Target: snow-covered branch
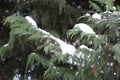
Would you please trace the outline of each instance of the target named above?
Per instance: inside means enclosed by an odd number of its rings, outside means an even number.
[[[49,35],[49,37],[58,43],[62,52],[62,54],[67,54],[65,53],[72,55],[75,53],[76,49],[73,45],[69,44],[66,43],[58,38],[57,38],[48,32],[39,28],[38,27],[37,29],[37,24],[36,23],[31,17],[27,16],[26,17],[26,18],[30,24],[31,23],[33,25],[34,25],[33,27],[36,28],[36,30],[37,30],[47,35]],[[36,26],[36,27],[34,27],[35,26]]]
[[[74,28],[78,28],[79,29],[83,32],[87,34],[95,34],[94,30],[88,25],[83,23],[79,23],[75,25]]]

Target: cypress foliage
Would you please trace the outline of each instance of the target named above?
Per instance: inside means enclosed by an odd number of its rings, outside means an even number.
[[[28,78],[40,80],[40,79],[45,80],[102,80],[119,80],[120,78],[120,68],[119,70],[120,64],[120,26],[119,28],[120,21],[119,19],[120,15],[119,11],[119,7],[116,9],[113,8],[114,4],[113,4],[112,0],[107,1],[105,0],[100,0],[99,2],[104,4],[108,6],[106,10],[106,12],[101,11],[100,6],[93,2],[91,2],[91,6],[93,7],[93,10],[98,10],[102,17],[100,18],[96,18],[92,16],[82,16],[78,17],[79,12],[78,10],[73,7],[67,4],[66,6],[66,0],[35,0],[32,2],[26,1],[27,2],[23,5],[19,5],[17,6],[20,7],[22,6],[21,11],[25,6],[28,2],[29,2],[27,6],[26,7],[31,5],[32,3],[36,3],[37,8],[34,7],[35,13],[39,18],[38,21],[37,20],[36,15],[32,15],[39,24],[38,26],[33,25],[22,16],[8,16],[8,17],[4,19],[4,21],[3,25],[8,26],[6,27],[10,30],[9,34],[9,38],[6,42],[5,44],[0,47],[0,78],[7,80],[9,80],[13,79],[13,77],[17,76],[21,80],[28,80]],[[61,32],[68,32],[63,34],[67,35],[68,41],[72,44],[68,44],[59,38],[61,37],[56,37],[48,31],[52,28],[58,29],[59,30],[58,26],[63,28]],[[91,29],[93,29],[92,33],[82,31],[81,27],[73,26],[74,22],[75,24],[77,19],[78,18],[78,22],[81,21],[91,26]],[[66,24],[67,25],[67,27],[69,22],[72,26],[71,28],[66,28]],[[68,52],[73,51],[73,54]],[[63,47],[66,46],[64,51]],[[63,26],[59,25],[63,23]],[[62,35],[59,33],[58,31],[58,35]],[[74,49],[75,51],[71,50],[69,49]],[[60,24],[56,24],[59,22]]]

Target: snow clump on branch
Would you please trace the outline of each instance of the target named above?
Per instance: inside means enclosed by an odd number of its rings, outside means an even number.
[[[92,15],[92,18],[99,19],[101,19],[101,14],[95,13]]]
[[[27,18],[25,19],[35,27],[33,28],[37,28],[37,23],[29,16],[24,17]]]
[[[74,24],[74,28],[78,28],[83,32],[89,34],[95,34],[95,33],[92,28],[88,25],[83,23],[79,23],[75,25]]]

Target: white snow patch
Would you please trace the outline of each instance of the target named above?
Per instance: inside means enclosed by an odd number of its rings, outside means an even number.
[[[33,25],[33,26],[37,28],[37,23],[29,16],[24,17],[27,19],[25,20],[29,20],[27,21]]]
[[[113,66],[113,62],[111,62],[110,64],[111,68]]]
[[[118,74],[114,72],[114,75]]]
[[[75,76],[78,76],[79,72],[77,72],[79,71],[75,72]]]
[[[20,74],[16,74],[13,78],[12,80],[20,80],[21,75]],[[31,76],[29,76],[28,75],[27,80],[31,80]]]
[[[20,61],[23,59],[19,58],[19,62]]]
[[[62,54],[66,54],[66,53],[71,55],[75,54],[76,48],[72,45],[68,44],[61,40],[57,38],[52,35],[50,35],[51,38],[57,42],[58,42],[59,46],[60,44],[60,49],[62,50]]]
[[[102,71],[101,69],[100,73],[104,73],[103,69]]]
[[[72,57],[70,56],[69,55],[67,62],[71,64],[73,63]]]
[[[81,45],[80,48],[82,49],[86,49],[90,51],[95,51],[93,49],[89,48],[85,45]]]
[[[111,66],[112,67],[113,66],[113,62],[109,62],[108,61],[107,66]]]
[[[99,38],[99,35],[95,35],[96,38]]]
[[[32,54],[31,52],[32,55],[37,54],[33,52]]]
[[[86,49],[91,52],[94,51],[92,48],[88,48],[86,45],[82,45],[78,48],[82,49]],[[76,54],[77,57],[81,57],[83,60],[85,58],[85,54],[84,53],[80,51],[80,52]],[[86,56],[88,61],[91,61],[90,56],[89,54]],[[84,64],[83,65],[84,67]]]
[[[116,10],[116,7],[115,6],[111,7],[115,10]]]
[[[111,14],[113,12],[109,11],[105,11],[104,13],[108,13]]]
[[[101,19],[101,14],[96,13],[91,16],[96,19]]]
[[[113,15],[119,15],[120,13],[119,11],[112,11],[114,12],[109,11],[105,11],[104,13],[110,15],[110,14]]]
[[[88,25],[83,23],[79,23],[75,25],[74,24],[74,28],[79,28],[82,32],[90,34],[95,34],[95,33],[92,28]]]
[[[29,76],[28,75],[27,80],[31,80],[31,77]]]
[[[90,16],[90,13],[86,13],[85,16]]]
[[[21,80],[19,79],[21,75],[20,74],[16,74],[13,78],[13,80]]]
[[[80,52],[76,54],[77,57],[81,57],[83,59],[85,55],[86,54],[84,54],[81,52]]]
[[[56,69],[55,65],[53,68]]]
[[[101,58],[100,54],[98,57],[99,58]]]
[[[4,44],[3,48],[4,47],[7,47],[8,45],[9,44]]]
[[[38,30],[43,33],[47,35],[50,35],[50,33],[46,31],[39,28],[35,28]],[[47,37],[49,36],[44,36]]]

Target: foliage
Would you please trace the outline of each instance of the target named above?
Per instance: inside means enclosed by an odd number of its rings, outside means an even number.
[[[119,80],[120,75],[120,69],[119,71],[120,63],[120,36],[119,27],[120,21],[119,19],[120,15],[119,11],[113,9],[113,0],[105,1],[107,0],[99,0],[100,3],[104,3],[109,6],[108,7],[105,12],[101,12],[99,5],[93,2],[91,2],[91,6],[96,10],[97,10],[101,13],[102,17],[101,19],[97,19],[90,16],[85,17],[84,15],[80,18],[79,18],[78,22],[83,20],[84,18],[86,23],[92,27],[95,32],[95,34],[89,34],[85,33],[78,28],[74,27],[68,30],[67,32],[68,42],[71,42],[70,46],[74,45],[76,50],[75,53],[71,54],[67,53],[62,53],[62,51],[60,47],[60,45],[55,39],[60,39],[55,37],[50,33],[38,27],[37,28],[33,27],[33,25],[27,21],[25,17],[19,16],[11,16],[7,17],[4,21],[4,25],[8,25],[10,30],[8,42],[1,47],[0,50],[0,57],[1,63],[0,67],[3,68],[1,71],[3,70],[3,74],[4,76],[6,74],[5,79],[9,79],[7,80],[13,79],[13,77],[17,74],[22,75],[18,78],[22,80],[27,80],[28,75],[29,77],[30,75],[31,79],[35,79],[40,80],[38,79],[47,80],[80,80],[78,79],[85,80]],[[42,26],[49,26],[49,22],[51,18],[51,20],[50,24],[53,28],[54,25],[52,23],[56,24],[58,22],[53,22],[59,20],[59,18],[64,15],[62,14],[68,14],[70,11],[69,18],[69,20],[64,20],[66,19],[65,15],[63,22],[65,21],[66,22],[73,19],[70,17],[70,13],[72,17],[73,13],[74,15],[74,10],[77,11],[73,7],[69,7],[69,5],[65,5],[65,0],[59,1],[61,0],[53,0],[53,2],[51,2],[51,0],[39,0],[40,4],[36,6],[39,6],[40,10],[36,9],[36,11],[40,12],[40,16],[44,13],[40,21],[41,21]],[[5,71],[3,69],[9,70],[6,73]],[[15,63],[15,65],[11,65],[11,63]],[[76,41],[79,41],[79,44],[76,43]],[[55,10],[59,10],[60,11],[58,11],[54,12]],[[52,13],[51,10],[52,9],[54,10]],[[114,12],[110,12],[111,9]],[[54,15],[50,15],[54,13],[56,14]],[[7,65],[5,63],[8,61]],[[6,67],[6,66],[10,66],[11,67]],[[49,9],[48,11],[48,7],[50,7]],[[49,2],[50,1],[50,4],[48,4]],[[66,25],[66,23],[63,24]],[[11,73],[11,75],[8,74]],[[59,17],[57,16],[60,15]],[[75,43],[76,45],[73,44]]]
[[[43,31],[39,29],[33,28],[31,24],[26,21],[23,17],[17,17],[11,16],[5,19],[5,24],[9,23],[10,25],[10,26],[11,31],[9,32],[13,34],[10,34],[10,38],[8,43],[8,47],[12,48],[11,49],[11,50],[16,47],[13,46],[16,44],[13,44],[17,41],[20,46],[22,40],[24,44],[21,45],[25,46],[25,44],[30,45],[31,42],[34,46],[33,48],[32,48],[34,52],[30,54],[29,53],[26,69],[30,64],[32,67],[33,63],[34,65],[38,65],[38,67],[40,63],[45,69],[47,67],[48,69],[46,70],[49,70],[51,67],[55,67],[57,66],[56,61],[61,62],[64,64],[67,64],[67,61],[70,65],[71,63],[71,67],[67,66],[66,65],[68,71],[65,70],[65,72],[59,72],[62,73],[59,75],[63,75],[64,73],[64,76],[60,76],[62,80],[63,79],[69,79],[67,80],[73,79],[71,80],[80,79],[74,75],[76,74],[71,73],[70,73],[73,67],[72,67],[75,63],[75,66],[78,66],[78,69],[75,71],[79,73],[82,69],[81,66],[80,66],[78,65],[79,63],[80,64],[78,60],[79,60],[82,58],[80,58],[80,54],[82,54],[78,51],[80,53],[76,53],[76,54],[77,55],[73,56],[68,55],[68,59],[66,59],[67,57],[67,55],[61,54],[61,52],[55,41],[51,40],[51,37],[48,37],[52,34],[48,34],[50,35],[44,33]],[[44,55],[42,54],[38,51],[42,49],[38,48],[40,49],[37,48],[40,47],[43,46],[45,53],[48,53],[45,55],[50,55],[51,57],[47,59],[47,58],[38,57]],[[88,57],[85,55],[84,55],[83,59],[81,63],[84,65],[86,64],[82,63],[84,59],[85,56],[86,56],[85,61],[87,58]],[[59,67],[54,71],[62,71],[60,66],[60,69]],[[46,71],[48,72],[45,74],[45,78],[47,78],[49,74],[47,73],[50,71]],[[91,53],[87,50],[83,50],[82,52],[89,53]],[[54,77],[52,79],[54,78],[55,74],[54,72],[50,74],[53,75],[50,77]],[[70,58],[71,61],[72,59],[72,63],[70,62],[69,62],[69,56]],[[71,76],[72,74],[75,76],[71,78],[70,74]],[[50,44],[48,46],[46,45],[45,47],[45,44]],[[48,43],[45,42],[48,40],[49,40]],[[24,40],[20,39],[22,38],[24,38]],[[3,56],[7,55],[5,54],[5,52]],[[53,47],[52,49],[52,45],[54,45]],[[79,59],[77,60],[76,61],[76,58]],[[83,76],[80,78],[84,78]],[[90,66],[89,62],[88,65]],[[80,74],[84,75],[83,73]],[[5,48],[7,47],[2,47],[4,48]],[[39,54],[36,54],[37,52]],[[81,68],[79,70],[79,67]],[[58,79],[60,78],[58,77],[57,77]],[[0,49],[3,50],[2,48]],[[13,55],[15,54],[10,54]],[[18,37],[19,39],[17,39]],[[40,44],[41,42],[41,46]],[[1,53],[3,53],[2,51]],[[35,51],[36,53],[34,53]],[[51,53],[52,51],[52,55]],[[78,54],[79,56],[77,56]],[[64,67],[63,70],[64,71]],[[44,37],[45,36],[47,37]],[[22,49],[22,46],[21,47]]]

